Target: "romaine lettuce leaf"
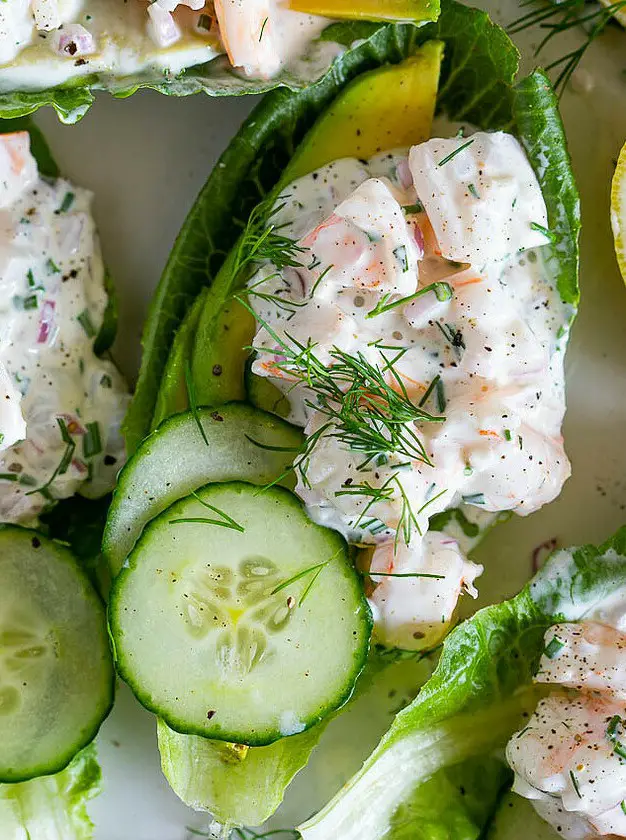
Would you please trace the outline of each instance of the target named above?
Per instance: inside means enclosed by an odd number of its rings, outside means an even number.
[[[252,210],[277,183],[288,159],[311,125],[351,78],[382,63],[401,61],[426,41],[436,37],[446,43],[438,106],[452,118],[470,122],[483,129],[507,129],[517,131],[537,172],[545,196],[554,240],[551,253],[562,296],[569,304],[577,301],[578,232],[580,224],[579,203],[556,100],[545,75],[538,72],[514,86],[520,56],[505,32],[480,11],[449,0],[444,0],[438,22],[422,26],[350,23],[331,26],[334,39],[361,40],[360,44],[337,61],[333,72],[319,84],[298,93],[278,89],[263,99],[225,150],[198,197],[178,237],[150,307],[143,334],[143,355],[137,388],[124,425],[127,447],[132,452],[153,426],[154,410],[160,383],[175,333],[202,287],[210,286]]]
[[[626,584],[626,526],[599,548],[588,546],[555,553],[530,583],[514,599],[482,610],[454,630],[445,641],[438,667],[411,705],[397,715],[391,727],[365,765],[321,812],[300,827],[303,840],[326,840],[331,837],[353,840],[398,840],[407,836],[398,828],[403,814],[410,812],[412,802],[423,800],[427,785],[443,771],[455,773],[456,784],[468,789],[480,782],[476,762],[499,754],[523,717],[533,709],[542,689],[531,683],[543,649],[543,635],[550,625],[562,620],[575,621],[585,616],[594,606]],[[446,832],[450,795],[445,793],[439,798],[428,799],[429,817],[440,832],[432,837],[457,837]],[[499,787],[495,784],[481,795],[484,810],[475,816],[479,832],[488,825],[491,810],[497,806]]]
[[[93,825],[87,812],[86,803],[100,791],[101,772],[96,757],[95,745],[91,744],[79,753],[65,770],[55,775],[38,778],[23,783],[0,785],[0,835],[3,840],[91,840],[93,833]]]

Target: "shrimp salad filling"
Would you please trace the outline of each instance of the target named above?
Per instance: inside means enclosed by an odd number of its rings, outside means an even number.
[[[30,136],[26,132],[0,136],[0,199],[2,215],[0,233],[2,300],[0,317],[0,521],[31,525],[52,500],[69,497],[78,491],[89,496],[99,496],[111,490],[124,457],[124,448],[119,429],[128,401],[126,385],[112,363],[94,355],[94,342],[104,321],[108,301],[104,285],[105,271],[90,209],[92,194],[61,179],[41,178],[30,150]]]
[[[595,620],[593,614],[586,622],[556,624],[545,633],[545,647],[535,681],[555,688],[538,705],[526,727],[514,735],[506,749],[507,760],[515,773],[513,791],[530,800],[538,814],[555,828],[561,837],[576,840],[607,835],[626,837],[626,636],[622,630]]]
[[[284,188],[271,216],[274,233],[266,243],[269,258],[249,282],[246,296],[257,317],[253,373],[270,379],[289,399],[292,421],[306,428],[307,447],[296,461],[297,490],[314,521],[341,531],[350,542],[373,548],[370,571],[376,585],[371,596],[377,638],[385,644],[411,649],[436,644],[448,628],[461,590],[476,595],[473,582],[483,569],[467,560],[456,538],[428,531],[431,516],[463,505],[488,517],[505,510],[527,515],[554,499],[571,472],[560,431],[565,409],[563,360],[572,310],[562,302],[541,249],[550,239],[545,205],[537,179],[518,141],[510,134],[477,132],[469,137],[433,139],[402,152],[377,155],[369,160],[345,159],[334,162]]]
[[[178,74],[186,68],[205,63],[226,52],[232,65],[249,77],[271,79],[284,67],[298,60],[305,49],[329,23],[328,19],[289,10],[276,0],[216,0],[210,3],[203,0],[129,0],[8,0],[0,3],[0,65],[0,92],[19,87],[32,90],[62,84],[73,78],[99,73],[123,77],[149,69],[157,69],[168,74]],[[319,47],[329,62],[336,53],[337,45]]]

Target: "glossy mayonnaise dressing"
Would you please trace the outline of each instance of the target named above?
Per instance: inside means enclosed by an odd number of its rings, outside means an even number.
[[[99,74],[119,79],[149,70],[160,70],[166,75],[176,75],[186,68],[204,63],[226,52],[234,66],[250,77],[269,79],[286,66],[296,66],[307,47],[329,23],[328,19],[291,11],[276,0],[220,0],[215,3],[200,0],[66,0],[9,0],[0,3],[0,66],[0,91],[50,88],[77,77]],[[320,59],[328,66],[337,51],[337,46],[320,46]]]
[[[51,500],[68,497],[79,491],[85,495],[101,495],[112,488],[125,455],[119,428],[129,399],[126,386],[113,364],[94,355],[94,341],[103,323],[106,309],[105,274],[98,239],[90,210],[92,195],[62,179],[41,178],[29,147],[29,134],[25,132],[0,136],[0,410],[0,522],[31,524]]]
[[[368,161],[340,159],[283,189],[273,221],[301,247],[296,265],[279,270],[267,262],[251,280],[249,299],[259,319],[253,372],[270,378],[291,399],[292,419],[318,440],[299,471],[297,490],[314,520],[342,532],[353,543],[386,546],[374,561],[390,575],[411,571],[417,575],[453,556],[459,558],[459,546],[442,547],[424,538],[432,515],[463,503],[491,512],[531,513],[557,496],[570,471],[561,436],[564,402],[563,359],[570,315],[542,262],[542,247],[548,240],[546,207],[536,178],[519,143],[510,135],[501,132],[427,141],[405,153],[380,154]],[[343,441],[309,389],[294,381],[285,353],[309,344],[321,365],[337,365],[337,353],[358,356],[383,372],[389,386],[432,415],[430,420],[399,424],[407,444],[372,459]],[[409,648],[437,642],[449,624],[459,591],[469,590],[480,569],[456,560],[457,575],[413,579],[389,577],[372,594],[377,636],[386,643]],[[419,616],[430,616],[433,597],[443,604],[436,627]]]
[[[545,634],[545,647],[535,681],[562,688],[541,700],[525,728],[513,736],[506,749],[507,760],[515,772],[514,791],[532,801],[537,812],[555,828],[560,836],[573,840],[609,835],[626,836],[626,636],[620,630],[594,620],[554,625]]]

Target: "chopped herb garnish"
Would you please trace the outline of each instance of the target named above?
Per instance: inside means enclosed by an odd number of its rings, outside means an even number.
[[[614,715],[610,721],[606,731],[607,737],[613,746],[613,750],[621,759],[626,759],[626,748],[619,739],[619,730],[624,728],[624,720],[618,715]]]
[[[188,517],[170,520],[169,524],[191,523],[202,524],[208,524],[228,528],[244,534],[245,528],[226,513],[220,509],[208,503],[199,496],[194,490],[191,495],[202,505],[209,510],[221,517],[221,520],[211,519],[203,517]]]
[[[512,439],[511,431],[508,429],[504,429],[504,432],[503,432],[505,440],[507,441],[511,441]]]
[[[90,315],[89,311],[86,309],[82,310],[77,317],[77,319],[84,331],[88,338],[92,338],[96,336],[97,332]]]
[[[417,214],[424,212],[424,207],[418,200],[415,204],[402,206],[402,209],[406,215],[410,215]]]
[[[547,228],[540,224],[535,222],[531,222],[530,225],[531,229],[537,231],[541,233],[551,242],[555,242],[555,234]]]
[[[24,310],[29,310],[36,309],[38,305],[38,299],[36,295],[29,295],[23,299],[23,306]]]
[[[30,288],[34,288],[36,284],[36,283],[32,269],[29,269],[27,273],[27,281],[28,285]]]
[[[403,273],[409,272],[409,266],[407,253],[406,246],[402,245],[393,249],[393,254],[399,264],[401,268]]]
[[[188,399],[190,410],[203,440],[206,446],[209,447],[209,442],[206,433],[199,416],[197,404],[195,385],[193,378],[189,361],[187,361],[185,365],[185,380]]]
[[[580,792],[577,779],[576,778],[573,771],[570,770],[569,773],[574,789],[578,797],[578,798],[582,798]]]
[[[452,508],[436,514],[430,519],[429,526],[432,531],[441,531],[446,529],[449,525],[451,521],[455,520],[463,532],[466,537],[473,538],[477,537],[480,531],[479,526],[468,519],[463,511],[459,508]]]
[[[472,197],[478,200],[480,199],[480,196],[474,184],[469,182],[468,187],[468,191]]]
[[[474,141],[474,138],[471,138],[465,143],[460,146],[440,161],[437,165],[439,167],[443,166],[449,162],[465,149],[469,147]]]
[[[565,643],[555,635],[550,641],[545,648],[544,653],[549,659],[554,659],[558,655],[565,645]]]
[[[101,453],[103,448],[101,439],[99,422],[94,422],[86,423],[86,431],[83,437],[83,456],[86,458],[91,458]]]
[[[263,22],[260,32],[259,38],[259,42],[260,42],[263,36],[265,28],[268,22],[269,18],[270,17],[266,17]]]
[[[467,504],[480,505],[485,505],[485,499],[483,493],[474,493],[462,497],[463,501]]]
[[[67,192],[65,195],[59,208],[59,213],[64,213],[68,211],[72,205],[75,198],[75,194],[71,192]]]
[[[438,301],[443,302],[451,299],[452,295],[452,289],[448,283],[438,281],[428,285],[410,295],[398,299],[390,303],[386,303],[393,294],[387,293],[382,295],[375,308],[370,311],[366,314],[366,318],[372,318],[397,307],[406,305],[416,299],[432,292],[436,295]]]
[[[46,267],[49,273],[53,274],[58,273],[61,271],[52,258],[49,258],[46,263]]]

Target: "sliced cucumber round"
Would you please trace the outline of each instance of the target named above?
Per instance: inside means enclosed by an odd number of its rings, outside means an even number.
[[[347,700],[367,657],[372,618],[359,579],[348,557],[348,547],[340,535],[311,522],[297,497],[281,487],[261,490],[250,484],[234,482],[209,486],[175,504],[148,525],[113,586],[109,604],[109,618],[119,672],[143,704],[179,732],[251,745],[264,745],[310,727]]]
[[[277,479],[290,465],[303,441],[302,432],[279,418],[242,403],[231,403],[216,409],[198,409],[196,416],[190,411],[171,417],[145,440],[121,472],[109,512],[103,539],[103,548],[113,575],[117,574],[140,534],[145,524],[178,499],[208,483],[226,481],[233,477],[253,483],[265,484]],[[206,442],[200,432],[199,422],[204,430]]]
[[[64,547],[32,531],[8,526],[0,529],[0,782],[17,782],[58,772],[70,762],[74,755],[94,738],[113,701],[114,673],[103,604],[71,553]]]

